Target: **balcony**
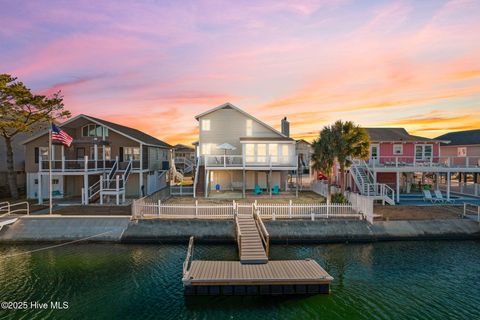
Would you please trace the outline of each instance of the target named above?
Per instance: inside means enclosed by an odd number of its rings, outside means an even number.
[[[298,160],[297,156],[253,156],[231,155],[204,155],[204,163],[206,168],[219,169],[259,169],[257,170],[270,169],[297,170],[298,164]]]
[[[56,174],[61,173],[71,174],[86,173],[100,173],[110,171],[114,164],[119,159],[111,160],[91,160],[86,155],[84,159],[78,159],[74,160],[70,159],[54,160],[51,161],[39,158],[39,172],[49,172],[51,162],[51,171]],[[123,162],[119,162],[118,170],[121,171],[125,170],[128,164],[128,160]],[[132,171],[139,170],[140,168],[140,161],[132,161]]]
[[[386,171],[386,169],[398,168],[399,171],[407,171],[407,169],[425,171],[428,169],[433,169],[433,171],[440,171],[443,169],[452,169],[464,171],[468,169],[472,169],[475,171],[480,171],[480,156],[469,156],[465,157],[451,156],[436,156],[420,159],[413,156],[393,156],[385,157],[381,156],[374,159],[370,159],[368,162],[368,166],[379,171]]]

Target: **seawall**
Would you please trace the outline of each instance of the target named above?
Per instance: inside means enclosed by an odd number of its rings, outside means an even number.
[[[218,242],[235,243],[235,228],[233,220],[166,220],[160,219],[150,220],[130,221],[128,217],[48,217],[40,218],[30,217],[19,219],[15,224],[4,227],[0,232],[0,243],[17,243],[62,242],[80,240],[94,242],[137,243],[185,243],[190,236],[194,236],[197,243],[207,243]],[[446,220],[417,220],[376,222],[372,225],[362,220],[290,220],[264,221],[272,243],[330,243],[387,241],[402,240],[421,240],[442,239],[449,240],[472,239],[480,239],[480,223],[465,219],[450,219]]]

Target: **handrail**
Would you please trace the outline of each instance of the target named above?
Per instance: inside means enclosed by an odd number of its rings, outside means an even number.
[[[9,204],[10,209],[9,210],[9,214],[20,212],[26,212],[27,215],[31,214],[29,209],[30,205],[29,202],[25,201],[22,202],[15,203],[13,204]],[[11,210],[12,207],[18,206],[20,205],[26,205],[26,208],[22,208],[14,210]]]
[[[129,176],[132,169],[132,161],[131,158],[125,170],[124,175],[123,174],[124,179],[123,183],[125,184],[128,179]]]
[[[237,243],[239,252],[239,256],[241,256],[241,248],[242,236],[239,225],[238,218],[238,213],[239,212],[235,213],[235,221],[236,227]]]
[[[195,199],[196,195],[196,188],[198,180],[198,176],[200,168],[200,164],[201,158],[200,155],[197,159],[197,165],[195,171],[195,175],[193,187],[193,196]]]
[[[194,238],[192,235],[189,239],[189,244],[188,246],[186,258],[183,264],[183,275],[184,279],[186,278],[186,274],[188,273],[191,262],[193,255],[193,248]]]
[[[266,255],[268,259],[269,253],[269,234],[259,214],[258,210],[254,212],[254,218],[256,222],[257,226],[257,228],[259,231],[260,236],[265,247]]]
[[[5,207],[6,209],[6,213],[3,215],[8,215],[10,212],[10,203],[7,201],[3,202],[0,202],[0,211],[5,211]],[[5,205],[6,203],[6,207]]]
[[[111,169],[107,176],[108,180],[112,179],[118,169],[118,160],[115,160],[114,164],[113,164]]]

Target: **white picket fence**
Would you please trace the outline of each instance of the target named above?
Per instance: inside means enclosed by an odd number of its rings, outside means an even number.
[[[293,203],[292,201],[283,204],[277,203],[261,203],[254,202],[249,204],[236,202],[221,204],[199,204],[197,200],[191,204],[166,204],[159,201],[157,203],[147,202],[143,199],[137,199],[132,205],[132,212],[133,218],[137,219],[157,217],[195,219],[233,219],[236,214],[252,214],[257,211],[262,218],[273,219],[306,219],[339,218],[364,219],[363,214],[355,209],[351,204],[323,203]]]

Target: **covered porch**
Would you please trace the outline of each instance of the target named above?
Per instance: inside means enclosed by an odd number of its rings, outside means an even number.
[[[299,189],[295,179],[297,172],[281,170],[213,170],[207,168],[205,176],[205,198],[233,199],[239,199],[252,196],[269,198],[287,195],[291,195],[298,196]]]

